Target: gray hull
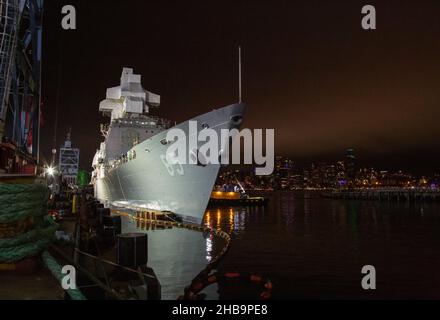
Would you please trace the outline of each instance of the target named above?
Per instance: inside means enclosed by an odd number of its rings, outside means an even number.
[[[187,121],[167,130],[163,131],[133,147],[136,155],[135,159],[129,161],[109,170],[95,180],[95,197],[111,206],[121,206],[139,209],[148,209],[166,211],[170,211],[182,217],[184,221],[198,223],[202,221],[220,166],[216,163],[204,166],[193,164],[167,166],[163,159],[169,146],[161,143],[166,137],[168,131],[174,128],[182,129],[188,135],[188,121],[198,121],[198,132],[203,129],[202,125],[206,126],[217,131],[219,138],[221,129],[237,128],[240,124],[233,121],[234,117],[243,117],[245,106],[241,104],[234,104],[229,106],[209,112]],[[198,147],[204,143],[200,141]]]

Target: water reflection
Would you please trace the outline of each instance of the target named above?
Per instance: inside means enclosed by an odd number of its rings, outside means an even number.
[[[206,237],[206,259],[209,263],[212,259],[212,258],[213,242],[212,244],[213,238],[212,240],[213,236],[211,235],[210,235]]]
[[[253,208],[243,207],[221,207],[208,210],[206,212],[204,220],[204,225],[212,229],[222,230],[226,232],[231,236],[237,236],[244,231],[247,219],[247,215],[251,215],[253,212]],[[258,214],[254,217],[258,220]]]
[[[313,193],[276,192],[265,195],[271,198],[267,207],[239,207],[211,208],[206,212],[203,224],[211,228],[227,232],[231,237],[231,248],[218,266],[219,271],[232,271],[258,273],[271,276],[275,284],[274,298],[362,298],[366,295],[359,287],[359,273],[362,265],[373,264],[381,271],[381,289],[377,293],[377,298],[421,297],[439,297],[440,279],[432,277],[440,266],[440,259],[437,251],[440,244],[438,233],[440,226],[440,205],[435,203],[402,203],[359,201],[349,201],[324,199]],[[139,230],[149,234],[149,262],[161,280],[163,298],[174,299],[201,269],[223,248],[223,240],[210,234],[178,229],[164,230],[153,230],[146,223],[129,221],[123,227],[123,232]],[[234,287],[230,290],[222,288],[220,298],[247,297],[239,288]],[[215,286],[207,289],[208,297],[214,299],[220,297]],[[421,270],[416,279],[411,276],[414,270]],[[408,277],[414,280],[408,282]]]

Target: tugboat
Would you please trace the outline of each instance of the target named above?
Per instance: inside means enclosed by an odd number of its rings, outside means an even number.
[[[223,186],[219,187],[212,191],[209,204],[211,206],[262,206],[267,204],[268,199],[263,197],[252,197],[248,195],[243,187],[240,182],[236,178],[236,183],[228,184],[224,184]]]

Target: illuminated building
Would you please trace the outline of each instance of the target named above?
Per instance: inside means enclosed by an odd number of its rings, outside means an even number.
[[[355,153],[354,149],[348,149],[346,153],[345,162],[346,174],[347,178],[347,182],[349,186],[354,186],[356,177],[356,160]]]

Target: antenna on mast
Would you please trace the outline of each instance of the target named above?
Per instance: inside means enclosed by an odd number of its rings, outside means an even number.
[[[241,104],[242,100],[242,72],[241,67],[242,69],[241,62],[241,46],[238,47],[239,63],[239,101]]]

